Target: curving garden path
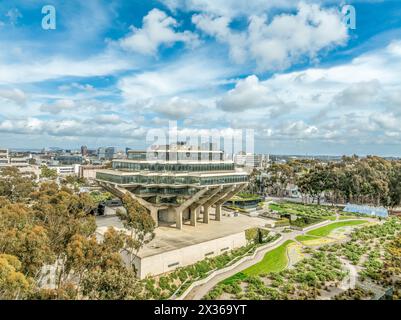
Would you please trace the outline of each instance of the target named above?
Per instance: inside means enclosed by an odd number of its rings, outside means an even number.
[[[354,289],[356,285],[357,275],[358,274],[355,266],[353,265],[348,261],[342,258],[340,258],[340,260],[344,267],[349,272],[348,276],[344,278],[340,285],[340,288],[344,290],[351,289],[349,288]]]

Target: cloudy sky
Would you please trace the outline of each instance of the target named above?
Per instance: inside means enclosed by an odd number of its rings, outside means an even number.
[[[68,147],[77,148],[83,144],[93,147],[112,145],[119,147],[142,147],[150,128],[167,128],[169,121],[178,121],[178,127],[188,134],[215,132],[229,132],[234,129],[255,129],[255,151],[265,153],[306,154],[358,154],[401,155],[401,1],[362,0],[358,1],[232,0],[93,0],[81,1],[1,0],[0,5],[0,146],[14,148]],[[56,30],[42,30],[42,7],[48,4],[55,5],[57,17]],[[351,30],[342,22],[341,7],[349,3],[356,8],[356,30]]]

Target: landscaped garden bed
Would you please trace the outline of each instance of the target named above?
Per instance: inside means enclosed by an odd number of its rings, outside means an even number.
[[[344,282],[349,275],[345,262],[357,270],[359,283],[369,280],[388,292],[388,288],[394,288],[392,295],[396,298],[401,298],[401,266],[399,262],[401,258],[401,219],[393,218],[381,224],[362,226],[367,221],[341,221],[312,231],[305,235],[296,238],[300,241],[306,241],[323,238],[335,229],[349,226],[356,227],[349,236],[348,241],[329,245],[324,245],[314,249],[307,247],[302,248],[307,257],[289,268],[274,273],[275,266],[279,265],[276,270],[281,268],[284,263],[286,248],[291,243],[286,243],[266,254],[264,260],[245,270],[221,282],[206,295],[204,299],[215,299],[219,298],[232,299],[318,299],[323,297],[333,299],[373,299],[370,291],[357,286],[355,288],[339,289],[340,283]]]
[[[336,255],[316,252],[311,257],[300,261],[291,269],[287,269],[279,272],[265,273],[261,272],[257,273],[247,274],[244,272],[237,275],[228,282],[225,281],[221,283],[205,296],[205,299],[216,299],[224,293],[229,294],[228,298],[241,299],[263,299],[276,300],[299,299],[312,299],[317,297],[319,290],[328,282],[336,283],[342,280],[347,274],[341,268],[341,264]]]
[[[307,216],[301,216],[294,220],[290,220],[291,229],[292,228],[298,230],[303,230],[303,229],[308,227],[319,223],[324,221],[324,219],[320,218],[311,217]]]
[[[299,203],[285,202],[281,202],[279,203],[273,203],[269,204],[269,209],[277,212],[281,214],[293,214],[299,216],[305,216],[317,218],[325,220],[326,219],[335,219],[337,214],[341,209],[336,207],[332,207],[317,205],[307,205]]]
[[[241,209],[244,210],[257,208],[259,205],[263,200],[261,196],[253,194],[245,193],[239,193],[226,202],[225,205],[229,208],[238,208],[237,210]]]

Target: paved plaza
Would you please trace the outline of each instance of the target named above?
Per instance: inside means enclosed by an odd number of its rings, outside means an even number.
[[[144,257],[155,255],[161,253],[216,239],[240,232],[253,227],[262,227],[273,220],[255,217],[250,217],[240,214],[237,216],[228,216],[228,211],[223,211],[223,215],[221,221],[214,221],[214,209],[211,209],[211,218],[209,224],[205,224],[201,223],[201,216],[196,228],[185,223],[180,231],[172,225],[162,225],[155,229],[156,238],[139,251],[139,256]],[[121,221],[115,216],[110,217],[97,217],[98,233],[103,233],[111,226],[119,229],[123,228]]]

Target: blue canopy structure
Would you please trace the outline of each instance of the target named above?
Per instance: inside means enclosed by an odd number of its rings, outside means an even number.
[[[388,210],[383,207],[375,207],[363,205],[347,204],[343,210],[344,212],[357,213],[380,217],[387,218],[388,216]]]

